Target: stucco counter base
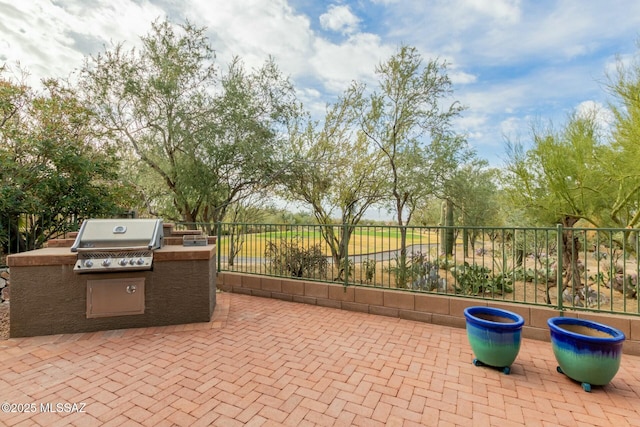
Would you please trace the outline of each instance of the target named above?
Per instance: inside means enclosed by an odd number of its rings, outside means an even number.
[[[8,262],[11,272],[10,337],[34,336],[181,324],[210,321],[216,304],[216,278],[215,245],[188,247],[169,245],[155,251],[152,271],[144,271],[77,274],[72,270],[77,256],[67,248],[47,248],[8,256]],[[87,318],[88,282],[94,283],[106,280],[140,283],[144,282],[144,311],[140,314],[133,314]]]

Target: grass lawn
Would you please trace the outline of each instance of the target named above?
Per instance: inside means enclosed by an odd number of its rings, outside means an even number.
[[[267,242],[278,242],[283,239],[289,241],[297,241],[299,246],[306,248],[319,244],[324,254],[330,256],[330,250],[318,228],[310,229],[274,231],[257,233],[245,233],[240,237],[244,240],[241,252],[238,256],[245,257],[264,257]],[[352,233],[348,250],[350,255],[356,255],[395,250],[400,247],[400,234],[398,229],[392,229],[381,227],[372,227],[368,228],[359,228]],[[420,232],[412,229],[407,229],[407,245],[425,245],[438,243],[438,233],[431,231]],[[229,236],[223,236],[219,244],[223,255],[228,254],[229,244]],[[341,228],[334,228],[337,239]]]

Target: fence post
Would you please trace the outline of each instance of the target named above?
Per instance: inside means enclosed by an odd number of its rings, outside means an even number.
[[[216,224],[216,242],[217,258],[216,275],[217,275],[221,268],[221,223],[219,220]]]
[[[562,224],[557,224],[557,240],[558,254],[556,263],[557,265],[556,271],[557,301],[557,306],[558,310],[562,313],[563,309],[562,280],[563,265],[563,228]]]
[[[348,256],[348,247],[349,239],[347,239],[347,224],[343,223],[342,228],[343,228],[342,232],[343,232],[342,240],[344,243],[344,289],[345,293],[348,285],[349,276],[350,272],[350,268]]]

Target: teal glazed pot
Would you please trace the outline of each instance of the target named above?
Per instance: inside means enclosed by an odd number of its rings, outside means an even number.
[[[550,331],[550,335],[553,352],[558,363],[557,371],[580,383],[586,392],[591,391],[591,385],[607,385],[613,378],[619,369],[625,337],[624,333],[617,329],[600,323],[583,319],[563,317],[554,317],[547,320]]]
[[[524,324],[523,317],[515,313],[502,309],[480,306],[465,308],[464,313],[466,321],[466,330],[470,345],[476,358],[472,362],[477,366],[486,365],[501,369],[506,374],[510,374],[510,366],[515,360],[520,349],[521,341],[521,331]]]

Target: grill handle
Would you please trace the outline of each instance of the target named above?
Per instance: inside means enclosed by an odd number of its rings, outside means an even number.
[[[87,223],[87,221],[83,221],[77,236],[71,248],[71,252],[77,252],[79,247],[81,243],[81,237],[83,233]]]
[[[128,246],[124,247],[110,247],[88,248],[76,248],[76,252],[80,253],[97,252],[115,252],[132,251],[130,252],[137,251],[147,251],[152,248],[149,246]]]

